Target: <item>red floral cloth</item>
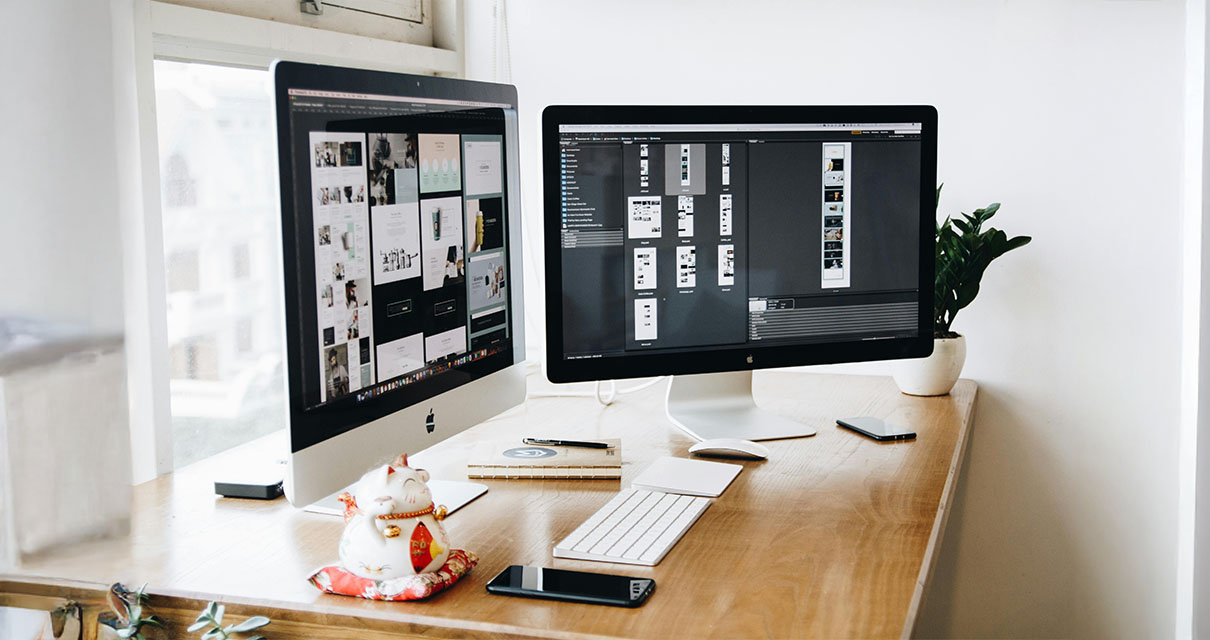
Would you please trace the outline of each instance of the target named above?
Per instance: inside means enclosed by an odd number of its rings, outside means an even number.
[[[337,565],[323,567],[309,577],[309,582],[325,593],[353,596],[375,600],[398,601],[424,599],[451,586],[472,569],[478,562],[477,556],[470,552],[458,549],[452,549],[444,566],[436,572],[419,574],[386,580],[375,580],[359,577],[344,570]]]

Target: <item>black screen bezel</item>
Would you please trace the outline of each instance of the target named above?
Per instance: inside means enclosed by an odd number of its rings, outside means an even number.
[[[294,222],[296,209],[289,109],[289,90],[298,89],[423,98],[498,103],[515,112],[517,108],[516,88],[510,85],[281,61],[276,61],[271,69],[274,85],[274,110],[277,134],[284,296],[287,398],[289,406],[291,451],[296,452],[516,364],[524,356],[515,347],[516,304],[509,304],[510,346],[503,352],[441,373],[363,403],[352,402],[351,396],[320,407],[308,407],[304,385],[305,349],[301,301],[305,298],[301,289],[303,280],[298,273],[298,242],[310,241],[309,235],[301,237]],[[508,244],[508,278],[521,277],[512,266],[518,263],[512,253],[521,249],[514,245],[510,224],[517,214],[508,209],[505,232]],[[516,167],[509,166],[509,150],[508,127],[506,122],[504,155],[506,192],[505,205],[510,209],[511,199],[506,190],[515,182]]]
[[[929,105],[891,106],[588,106],[554,105],[544,108],[542,122],[544,234],[547,377],[553,382],[561,383],[667,375],[739,371],[765,368],[924,357],[933,352],[933,287],[935,272],[935,217],[927,214],[936,210],[937,109]],[[881,122],[921,122],[921,153],[919,279],[918,337],[843,341],[798,345],[752,346],[673,353],[644,353],[610,357],[565,360],[563,356],[563,326],[559,125],[642,124],[876,123]]]

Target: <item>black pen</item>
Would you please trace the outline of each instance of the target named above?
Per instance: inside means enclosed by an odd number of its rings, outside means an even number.
[[[531,438],[523,438],[523,443],[532,445],[561,446],[589,448],[598,449],[607,449],[611,447],[609,443],[584,441],[560,440],[554,440]]]

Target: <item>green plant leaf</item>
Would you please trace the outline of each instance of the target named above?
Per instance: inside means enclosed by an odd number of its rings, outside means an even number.
[[[983,222],[985,222],[993,216],[999,209],[1001,205],[998,203],[993,203],[982,209],[976,211],[976,213]]]
[[[222,640],[227,637],[221,628],[215,627],[201,636],[203,640]]]
[[[187,628],[187,632],[192,633],[196,632],[206,627],[211,623],[209,619],[202,620],[204,619],[199,618],[195,623],[191,625]],[[205,613],[202,614],[204,617]]]
[[[225,613],[225,605],[219,604],[213,617],[216,624],[221,625],[224,613]]]
[[[983,229],[983,225],[1001,209],[1001,203],[994,202],[969,214],[960,212],[959,218],[946,217],[944,222],[936,226],[934,301],[934,333],[939,334],[949,333],[959,311],[972,303],[979,293],[981,280],[991,262],[1005,253],[1029,243],[1031,238],[1027,236],[1018,236],[1010,239],[1003,231],[992,228]]]
[[[966,307],[975,299],[979,291],[979,282],[966,283],[957,290],[956,299],[956,307],[953,314],[956,315],[957,311]]]
[[[270,624],[270,619],[264,616],[253,616],[238,624],[227,628],[227,632],[245,632],[254,630]]]
[[[1027,236],[1018,236],[1008,240],[1008,245],[1004,252],[1018,248],[1030,243],[1033,237]]]

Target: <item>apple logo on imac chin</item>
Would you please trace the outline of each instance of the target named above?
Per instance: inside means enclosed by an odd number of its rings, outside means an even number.
[[[425,420],[425,426],[428,433],[433,433],[435,429],[435,414],[431,408]]]

